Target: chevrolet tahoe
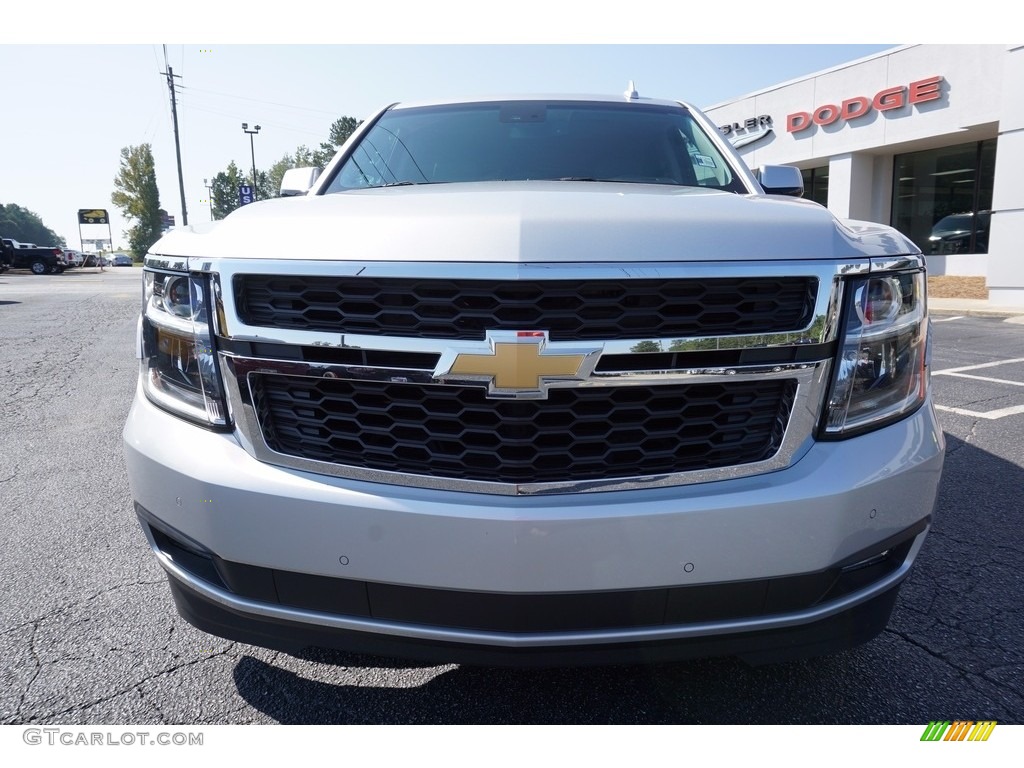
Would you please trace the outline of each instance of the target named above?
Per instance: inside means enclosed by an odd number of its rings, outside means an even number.
[[[826,208],[802,199],[799,171],[776,166],[752,173],[704,115],[688,103],[641,98],[631,89],[621,96],[520,97],[389,105],[362,123],[322,173],[302,171],[309,188],[239,209],[214,226],[171,230],[147,254],[137,348],[141,375],[123,439],[135,511],[182,616],[207,633],[289,652],[311,645],[390,656],[481,664],[590,664],[736,655],[754,664],[835,652],[867,641],[882,631],[931,525],[945,449],[929,393],[929,340],[924,259],[915,244],[889,226],[836,219]]]

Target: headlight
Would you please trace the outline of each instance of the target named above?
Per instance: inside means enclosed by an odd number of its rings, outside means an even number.
[[[227,424],[227,412],[217,367],[210,322],[211,298],[208,276],[179,273],[156,272],[147,269],[144,274],[144,300],[140,333],[141,374],[144,391],[153,402],[170,411],[208,426],[223,426]]]
[[[840,341],[840,355],[832,378],[823,427],[823,436],[837,438],[860,433],[904,417],[920,406],[925,400],[928,381],[926,367],[927,327],[924,271],[917,271],[856,278],[847,284],[844,311],[845,322]]]

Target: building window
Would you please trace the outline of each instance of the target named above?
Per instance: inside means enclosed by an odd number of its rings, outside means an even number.
[[[822,167],[802,170],[804,189],[804,198],[811,200],[824,206],[827,206],[828,198],[828,185],[829,169],[827,165]]]
[[[925,254],[987,253],[995,161],[996,139],[899,155],[894,157],[894,181],[892,225],[916,243]]]

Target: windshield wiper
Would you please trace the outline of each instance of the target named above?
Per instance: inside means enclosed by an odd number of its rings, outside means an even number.
[[[391,187],[417,185],[431,185],[451,183],[447,181],[416,181],[404,180],[402,181],[398,181],[386,183],[378,185],[380,187]]]
[[[588,182],[615,183],[640,184],[649,184],[683,186],[676,180],[670,178],[660,177],[628,177],[602,178],[579,176],[569,176],[565,177],[560,177],[554,180],[561,181]]]

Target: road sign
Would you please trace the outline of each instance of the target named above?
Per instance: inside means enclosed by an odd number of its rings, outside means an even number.
[[[103,209],[78,209],[78,218],[79,224],[109,224],[109,219],[107,211]]]
[[[239,185],[239,197],[240,205],[245,205],[253,202],[254,201],[252,185]]]

